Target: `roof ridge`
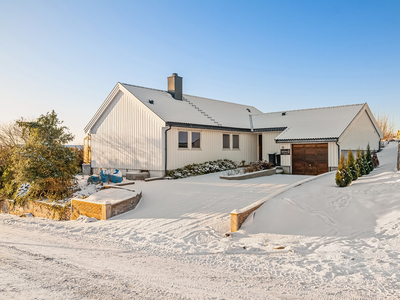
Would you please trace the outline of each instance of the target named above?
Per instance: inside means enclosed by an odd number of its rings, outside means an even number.
[[[273,114],[287,112],[288,112],[307,111],[324,109],[328,109],[335,108],[344,107],[357,106],[362,105],[362,106],[366,104],[366,103],[367,102],[363,103],[344,105],[333,106],[314,108],[303,109],[291,110],[284,110],[280,111],[272,112],[257,114],[252,114],[253,116],[262,115]]]
[[[182,94],[185,96],[188,96],[193,97],[200,98],[208,100],[216,101],[226,103],[233,104],[241,106],[252,107],[258,110],[257,108],[252,105],[247,105],[233,102],[221,100],[213,99],[205,97],[198,96],[186,94]]]
[[[120,84],[125,85],[136,87],[141,88],[152,90],[158,91],[165,92],[167,93],[168,91],[158,89],[152,88],[141,86],[130,84],[119,82]]]

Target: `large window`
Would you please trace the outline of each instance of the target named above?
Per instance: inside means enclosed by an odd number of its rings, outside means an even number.
[[[188,148],[188,132],[184,131],[179,131],[179,148]]]
[[[199,149],[200,147],[200,132],[192,132],[191,138],[193,139],[191,140],[192,150],[193,148],[195,149]]]
[[[233,149],[239,149],[239,135],[234,135],[232,136],[233,140]]]
[[[230,135],[228,134],[223,134],[223,149],[230,149]]]

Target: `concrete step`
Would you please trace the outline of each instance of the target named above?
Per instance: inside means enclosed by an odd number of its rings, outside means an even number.
[[[127,172],[126,175],[126,179],[129,180],[145,180],[146,178],[150,178],[150,176],[149,172]]]

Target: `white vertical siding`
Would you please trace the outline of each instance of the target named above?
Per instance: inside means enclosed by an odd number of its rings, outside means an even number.
[[[155,115],[151,111],[135,98],[120,91],[91,131],[92,168],[117,168],[123,171],[130,170],[146,170],[159,171],[163,170],[163,151],[162,128],[166,124]]]
[[[353,151],[359,148],[365,150],[369,142],[371,150],[379,150],[379,143],[380,139],[375,127],[374,127],[369,115],[368,115],[366,110],[363,110],[355,119],[345,131],[339,139],[340,149],[343,150],[351,150]]]
[[[281,155],[281,166],[284,167],[289,167],[291,170],[291,157],[292,153],[291,144],[289,143],[281,143],[277,145],[281,146],[280,147],[280,149],[290,149],[290,155]]]
[[[336,168],[338,167],[338,148],[335,142],[329,142],[328,145],[328,165],[331,169],[331,167]]]
[[[240,162],[245,159],[246,163],[252,162],[257,160],[257,134],[253,133],[248,133],[229,131],[202,129],[184,128],[171,127],[173,128],[167,132],[167,140],[168,154],[167,167],[169,170],[178,168],[193,163],[201,163],[212,160],[223,159],[230,159],[234,161]],[[189,145],[191,141],[191,132],[200,132],[201,138],[201,149],[186,149],[178,148],[178,131],[187,131],[189,136]],[[227,149],[223,149],[223,144],[222,139],[223,134],[239,135],[239,149]],[[231,137],[231,148],[232,148],[232,135]]]
[[[268,158],[269,160],[268,154],[278,153],[279,155],[281,146],[275,142],[275,138],[282,132],[280,131],[274,131],[272,132],[263,132],[262,135],[262,159],[268,161]]]

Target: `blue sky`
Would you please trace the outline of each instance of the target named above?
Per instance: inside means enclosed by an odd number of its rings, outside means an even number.
[[[22,117],[34,118],[54,109],[76,137],[74,143],[81,144],[84,137],[83,129],[117,82],[122,82],[160,89],[167,89],[167,76],[175,72],[183,77],[184,93],[216,99],[252,105],[265,112],[360,103],[367,102],[373,111],[388,114],[396,122],[396,129],[400,129],[400,20],[400,1],[148,1],[3,1],[0,6],[0,122],[8,122]]]

